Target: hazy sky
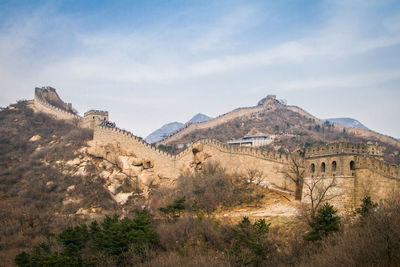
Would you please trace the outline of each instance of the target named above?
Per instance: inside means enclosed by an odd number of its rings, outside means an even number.
[[[287,100],[288,104],[300,106],[318,118],[353,117],[372,129],[399,138],[400,131],[400,1],[370,0],[349,1],[236,1],[232,0],[162,1],[0,1],[0,106],[6,106],[21,99],[33,99],[34,86],[48,86],[56,88],[62,99],[73,104],[81,114],[90,109],[109,110],[112,122],[143,137],[163,124],[174,121],[184,122],[200,112],[213,117],[238,107],[252,106],[268,94],[276,94],[278,98]]]

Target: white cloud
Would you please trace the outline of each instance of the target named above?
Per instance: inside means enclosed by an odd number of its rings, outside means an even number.
[[[373,73],[365,73],[361,74],[353,73],[345,75],[329,75],[329,77],[317,77],[305,79],[295,80],[278,84],[275,85],[285,91],[302,90],[312,91],[316,89],[321,90],[322,89],[332,90],[332,88],[341,89],[355,89],[362,88],[367,89],[375,86],[383,81],[387,82],[394,79],[400,79],[400,69],[396,70],[384,71]]]
[[[141,94],[152,92],[156,98],[165,87],[170,91],[171,95],[184,101],[183,97],[197,99],[197,94],[200,87],[213,89],[203,89],[206,93],[219,94],[217,85],[236,90],[244,90],[249,87],[266,88],[276,88],[285,92],[302,91],[311,93],[336,87],[351,90],[362,87],[372,88],[376,85],[399,78],[399,66],[386,66],[381,69],[358,68],[356,60],[346,74],[336,70],[353,57],[362,57],[370,52],[378,56],[380,50],[400,44],[399,24],[400,16],[398,12],[390,17],[369,17],[364,14],[373,11],[370,6],[353,13],[350,9],[346,11],[346,2],[338,6],[332,6],[321,25],[308,25],[308,29],[299,36],[278,40],[270,35],[265,43],[247,47],[243,44],[252,44],[251,35],[248,40],[242,40],[242,34],[265,22],[262,16],[267,16],[264,11],[251,6],[234,8],[229,12],[220,11],[221,15],[205,25],[192,25],[186,28],[182,26],[180,38],[168,39],[168,33],[159,34],[160,30],[152,31],[150,26],[147,32],[139,30],[132,31],[113,29],[114,30],[83,31],[79,21],[74,24],[69,17],[58,14],[51,14],[52,10],[44,8],[29,17],[13,20],[8,29],[3,28],[0,32],[0,60],[2,103],[28,97],[25,91],[18,92],[15,88],[30,87],[24,90],[32,90],[34,86],[50,84],[56,87],[62,85],[74,90],[96,90],[101,87],[101,93],[107,94],[107,87],[111,87],[109,94],[123,94],[127,91],[134,91]],[[382,25],[382,30],[369,33],[370,24]],[[138,98],[133,101],[136,105],[143,100],[143,106],[150,103],[147,97]],[[108,99],[116,105],[124,95]],[[158,116],[149,109],[148,116]],[[128,122],[138,125],[143,122]],[[184,90],[185,96],[180,95]]]

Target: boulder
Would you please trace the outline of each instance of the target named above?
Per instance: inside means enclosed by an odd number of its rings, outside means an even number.
[[[70,185],[72,186],[67,187],[67,192],[70,192],[74,190],[75,189],[75,185]]]
[[[125,173],[130,176],[137,176],[141,173],[143,169],[142,166],[132,166],[128,169],[124,170],[124,174]]]
[[[192,153],[195,155],[200,152],[203,151],[203,144],[197,143],[198,144],[194,144],[192,148]]]
[[[138,179],[139,185],[141,188],[145,187],[149,187],[156,178],[157,178],[154,172],[144,171],[142,173],[138,175]]]
[[[144,169],[149,169],[154,167],[154,164],[152,160],[144,159],[142,160],[143,168]]]
[[[33,142],[37,141],[41,139],[41,136],[39,135],[35,135],[33,136],[28,140],[32,142]]]
[[[143,164],[142,160],[137,158],[134,158],[132,161],[132,165],[137,166],[142,166]]]
[[[111,173],[105,170],[103,171],[99,174],[100,177],[104,179],[108,179],[110,177]]]
[[[114,181],[113,180],[123,181],[127,176],[127,175],[118,171],[113,172],[110,176],[109,175],[110,180]]]
[[[132,165],[132,158],[128,156],[118,156],[117,159],[117,166],[123,170],[125,170],[129,169]]]

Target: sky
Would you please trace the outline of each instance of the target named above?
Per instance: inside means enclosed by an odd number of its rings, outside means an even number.
[[[65,102],[70,102],[82,114],[90,109],[108,110],[111,121],[138,136],[144,137],[164,124],[175,121],[185,122],[199,112],[214,117],[239,107],[254,106],[263,97],[272,94],[292,105],[299,106],[319,118],[353,117],[374,130],[400,139],[400,0],[311,1],[262,1],[208,0],[186,1],[133,1],[39,1],[0,0],[0,106],[4,107],[19,100],[32,99],[35,87],[53,86]]]

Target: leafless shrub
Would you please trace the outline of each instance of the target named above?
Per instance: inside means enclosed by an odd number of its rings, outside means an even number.
[[[304,185],[305,189],[304,198],[308,200],[311,205],[305,205],[307,217],[308,219],[312,215],[314,215],[321,205],[341,195],[339,193],[335,193],[332,189],[338,186],[337,179],[336,177],[312,177],[304,181]]]
[[[387,200],[379,207],[378,211],[363,219],[362,224],[353,224],[346,227],[342,233],[339,233],[319,244],[320,250],[307,259],[303,259],[299,265],[304,266],[400,266],[400,202],[398,197]]]
[[[253,183],[257,185],[260,185],[264,180],[265,179],[264,174],[263,172],[257,169],[252,168],[248,168],[250,169],[247,169],[247,174],[246,172],[245,178],[246,178],[248,183],[252,184]]]
[[[169,251],[164,253],[160,253],[157,257],[155,257],[149,261],[144,263],[140,266],[147,267],[157,266],[164,267],[190,266],[202,267],[217,266],[229,267],[233,266],[229,260],[224,252],[197,248],[193,248],[185,251],[183,253],[179,251]]]
[[[292,181],[295,185],[296,186],[295,193],[295,199],[297,200],[301,200],[304,180],[304,175],[305,171],[303,167],[304,166],[303,162],[303,158],[300,155],[300,153],[290,153],[289,156],[289,162],[281,172],[283,173],[285,177]]]

